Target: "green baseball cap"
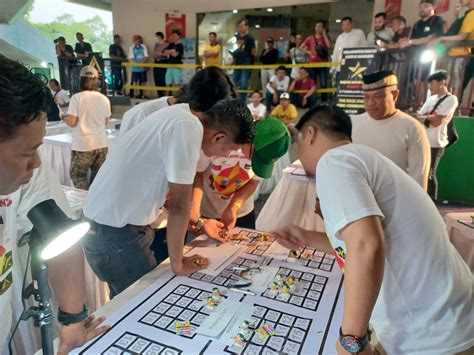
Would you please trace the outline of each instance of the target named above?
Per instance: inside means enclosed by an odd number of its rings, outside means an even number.
[[[253,142],[252,169],[256,175],[262,178],[270,178],[272,174],[274,163],[288,151],[291,143],[291,138],[287,127],[278,119],[272,117],[268,117],[256,122],[256,132]]]

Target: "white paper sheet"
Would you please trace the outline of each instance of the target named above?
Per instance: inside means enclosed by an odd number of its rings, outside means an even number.
[[[342,319],[343,297],[343,278],[333,255],[329,255],[319,251],[308,249],[304,251],[311,254],[311,260],[303,260],[299,263],[289,263],[283,260],[274,259],[270,262],[269,267],[278,269],[278,273],[294,277],[298,283],[298,287],[293,294],[272,294],[269,288],[253,296],[228,291],[225,285],[229,283],[233,266],[248,266],[262,261],[266,255],[242,254],[216,276],[198,273],[185,277],[177,277],[169,271],[165,271],[154,283],[108,317],[107,324],[114,325],[106,334],[90,342],[80,349],[75,349],[72,354],[201,354],[208,355],[231,353],[229,339],[248,314],[235,316],[235,312],[218,340],[195,333],[197,328],[207,320],[212,311],[206,309],[203,301],[209,297],[214,287],[220,287],[222,298],[241,303],[239,309],[245,306],[250,307],[253,311],[249,321],[256,327],[271,325],[275,330],[275,335],[263,340],[252,332],[249,340],[241,350],[242,354],[251,353],[326,354],[334,354],[338,331]],[[178,336],[175,332],[176,321],[191,320],[191,334]],[[221,252],[222,245],[216,251]]]
[[[221,303],[216,309],[196,331],[196,333],[210,337],[223,344],[228,346],[232,346],[234,342],[234,338],[238,333],[241,326],[244,320],[249,321],[254,311],[254,307],[250,305],[234,301],[228,299]]]
[[[202,272],[209,275],[215,276],[217,275],[238,256],[243,252],[243,248],[241,246],[230,244],[224,244],[217,247],[197,247],[193,248],[186,252],[186,255],[191,255],[196,254],[208,258],[210,261],[209,267],[201,271]]]
[[[240,302],[225,299],[214,309],[206,320],[197,328],[196,333],[206,336],[216,338],[222,333],[227,326],[231,320],[237,313],[240,306]]]
[[[254,311],[254,307],[248,304],[241,303],[238,310],[232,318],[222,334],[217,341],[218,341],[230,347],[234,344],[234,338],[238,333],[244,321],[250,321],[251,318]],[[249,336],[251,332],[249,329]]]

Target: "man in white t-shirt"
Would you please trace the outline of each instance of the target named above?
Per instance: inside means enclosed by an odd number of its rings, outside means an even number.
[[[30,209],[39,203],[52,198],[66,213],[70,212],[65,196],[57,179],[47,164],[42,164],[37,148],[41,145],[45,133],[47,104],[53,100],[50,92],[40,79],[23,66],[0,55],[0,105],[1,109],[0,118],[0,317],[1,321],[0,334],[0,353],[7,353],[6,344],[11,331],[13,302],[12,297],[13,284],[21,284],[22,280],[15,277],[24,273],[18,259],[18,224],[26,231],[32,227],[26,216]],[[66,355],[73,347],[82,345],[87,341],[106,331],[107,327],[96,328],[102,322],[103,318],[93,321],[83,319],[88,316],[84,310],[85,284],[82,248],[78,246],[48,262],[49,277],[56,298],[62,311],[75,316],[76,320],[69,325],[62,325],[60,329],[59,355]]]
[[[165,96],[160,98],[137,104],[133,107],[125,112],[123,116],[120,128],[119,135],[122,136],[130,130],[140,123],[147,117],[153,113],[161,109],[172,105],[176,103],[177,99],[171,96]]]
[[[263,97],[261,92],[258,90],[256,90],[251,93],[250,98],[250,102],[247,106],[249,109],[255,121],[265,118],[267,113],[266,106],[261,103]]]
[[[284,92],[287,92],[289,87],[290,81],[290,77],[286,73],[286,69],[283,65],[277,68],[275,74],[271,78],[266,87],[267,93],[266,91],[265,100],[268,113],[272,110],[272,105],[278,105],[280,95]]]
[[[416,119],[396,109],[396,104],[399,94],[397,77],[390,71],[382,71],[364,76],[363,92],[366,112],[352,117],[352,142],[370,146],[384,155],[405,171],[426,190],[428,179],[430,163],[430,147],[424,128]]]
[[[184,236],[187,230],[191,207],[192,187],[201,150],[208,156],[223,156],[252,141],[254,133],[254,122],[245,104],[236,99],[224,99],[215,104],[218,99],[228,97],[233,94],[230,80],[222,69],[210,66],[193,76],[189,86],[187,104],[178,104],[160,110],[147,117],[144,121],[122,137],[100,171],[91,187],[84,208],[84,215],[91,221],[92,230],[84,241],[84,249],[90,265],[99,278],[108,283],[112,296],[118,294],[156,266],[157,262],[150,248],[154,238],[154,232],[151,226],[158,216],[169,194],[169,213],[167,229],[167,242],[172,270],[179,275],[186,275],[206,267],[209,260],[198,255],[183,257]],[[206,86],[200,85],[205,80]]]
[[[367,44],[364,32],[360,29],[354,29],[352,19],[351,17],[344,17],[341,22],[342,32],[337,38],[334,47],[333,57],[333,62],[339,63],[342,59],[343,50],[346,48],[352,48],[363,47],[367,46]],[[338,80],[338,75],[340,71],[340,66],[336,68],[336,77]]]
[[[338,354],[372,354],[367,333],[369,321],[374,327],[387,354],[451,354],[474,350],[474,279],[469,268],[450,242],[444,221],[428,195],[406,174],[391,161],[370,147],[351,143],[351,120],[344,111],[336,107],[316,106],[303,116],[298,124],[298,156],[307,174],[316,176],[316,185],[327,234],[307,231],[297,227],[287,227],[277,232],[281,243],[293,249],[308,245],[327,252],[333,251],[344,272],[344,305],[341,335],[336,345]]]
[[[202,232],[213,239],[224,241],[229,232],[235,227],[255,229],[255,216],[253,195],[257,188],[261,178],[270,178],[272,174],[274,163],[287,152],[291,143],[290,133],[284,124],[276,118],[268,117],[256,122],[255,136],[252,144],[235,151],[224,157],[211,156],[210,158],[201,154],[194,183],[192,209],[190,223],[194,226],[200,226],[199,230],[191,228],[193,233]]]
[[[50,87],[54,102],[57,104],[63,114],[67,112],[67,108],[69,105],[70,100],[68,92],[65,91],[67,90],[62,89],[59,83],[56,79],[51,79],[49,82]]]
[[[81,91],[71,97],[67,115],[62,118],[66,124],[72,127],[72,135],[70,175],[74,186],[79,189],[88,190],[96,175],[105,160],[107,153],[107,139],[106,128],[111,116],[111,107],[108,98],[97,90],[99,82],[99,76],[97,70],[91,66],[85,66],[80,70],[81,84]]]
[[[431,159],[430,172],[428,182],[428,192],[432,199],[436,201],[438,196],[438,186],[436,174],[437,168],[442,157],[445,151],[445,147],[449,144],[448,135],[448,125],[453,124],[452,120],[455,112],[458,106],[458,98],[448,92],[447,83],[448,75],[446,71],[439,71],[432,74],[428,79],[430,92],[432,93],[418,113],[417,119],[424,124],[431,148]]]

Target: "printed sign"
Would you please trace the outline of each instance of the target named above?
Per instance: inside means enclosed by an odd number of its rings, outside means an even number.
[[[341,68],[337,95],[338,99],[337,105],[349,114],[359,114],[364,112],[364,97],[362,89],[363,79],[363,75],[375,71],[375,57],[377,52],[377,48],[350,48],[343,50],[343,58]]]

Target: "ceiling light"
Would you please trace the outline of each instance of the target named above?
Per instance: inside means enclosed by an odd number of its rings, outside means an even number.
[[[232,11],[234,14],[238,13],[238,11],[239,10],[235,9]]]
[[[260,28],[261,27],[258,23],[257,25],[256,23],[255,28]]]
[[[336,23],[340,23],[343,21],[340,19],[336,19],[335,23],[336,21]]]
[[[273,8],[267,8],[267,12],[273,12]]]

